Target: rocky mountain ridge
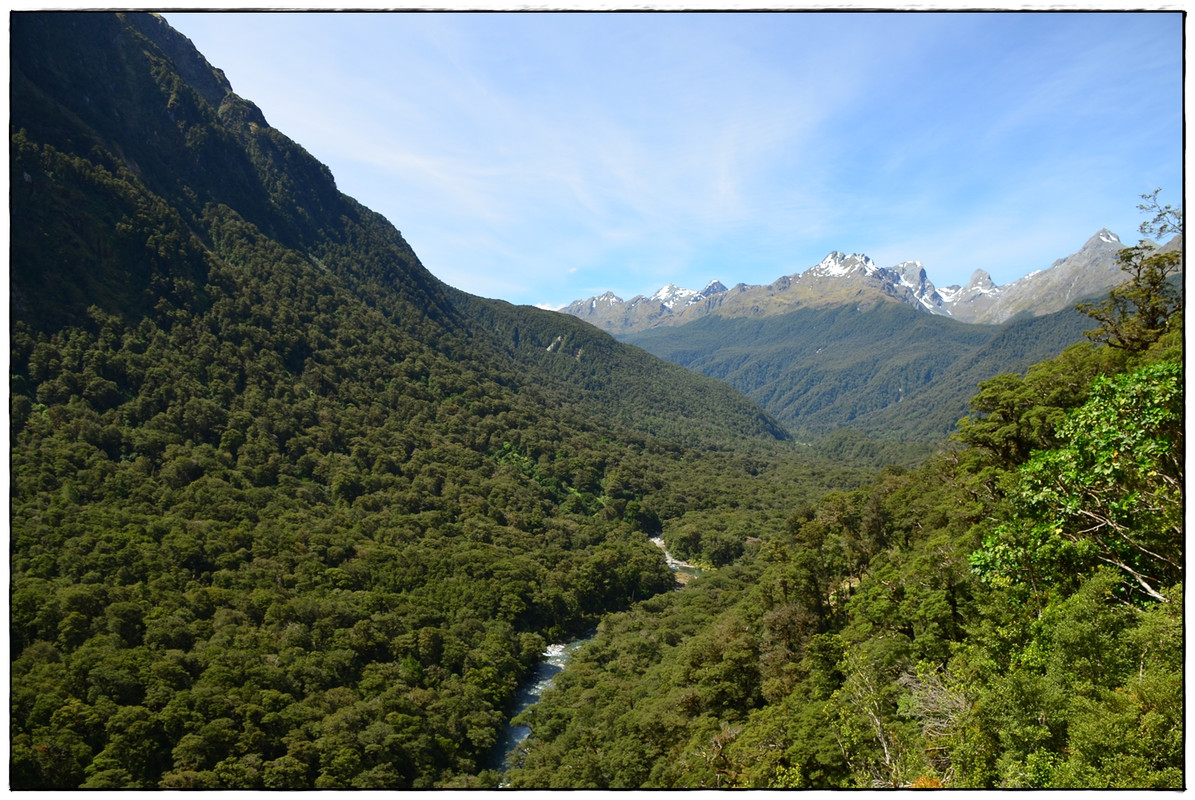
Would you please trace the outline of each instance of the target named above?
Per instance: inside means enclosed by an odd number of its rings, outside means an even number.
[[[881,267],[865,254],[832,251],[822,261],[804,271],[783,276],[768,285],[737,284],[729,289],[716,280],[699,292],[669,284],[650,297],[639,295],[626,302],[611,292],[572,303],[560,310],[620,336],[660,327],[681,325],[711,314],[728,318],[773,316],[801,308],[852,304],[862,309],[884,300],[901,302],[931,314],[949,317],[967,323],[998,324],[1023,314],[1038,316],[1053,313],[1107,290],[1122,280],[1117,254],[1124,246],[1117,235],[1106,229],[1099,230],[1077,251],[1004,286],[996,285],[987,271],[976,270],[967,284],[936,288],[921,261],[909,260],[891,267]]]

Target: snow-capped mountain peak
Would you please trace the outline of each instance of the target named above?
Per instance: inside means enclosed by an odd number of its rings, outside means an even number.
[[[679,304],[684,305],[699,294],[693,290],[677,287],[675,284],[669,283],[656,292],[650,299],[658,302],[663,306],[670,309]]]
[[[900,283],[916,291],[924,291],[928,283],[932,291],[932,285],[929,281],[925,270],[921,261],[906,261],[895,266],[893,270],[899,277]]]
[[[716,294],[727,291],[726,287],[718,280],[713,280],[700,292],[694,290],[682,288],[670,283],[658,290],[650,299],[670,310],[674,308],[690,305]]]
[[[947,306],[953,306],[964,300],[973,300],[978,297],[998,293],[999,289],[992,280],[990,274],[982,269],[974,271],[966,286],[953,285],[937,290]]]
[[[611,291],[608,291],[601,295],[590,299],[589,304],[591,310],[596,310],[600,304],[608,306],[612,306],[623,303],[623,300]]]
[[[943,297],[929,279],[922,262],[913,260],[900,263],[890,270],[896,275],[900,285],[908,289],[920,304],[932,313],[950,313],[943,309],[944,301]]]
[[[875,264],[868,256],[860,254],[847,255],[837,251],[832,251],[817,265],[807,270],[807,274],[829,277],[840,277],[848,275],[852,272],[861,270],[868,275],[874,274],[878,269]]]

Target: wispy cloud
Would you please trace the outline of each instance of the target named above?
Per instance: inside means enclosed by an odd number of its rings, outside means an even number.
[[[692,286],[710,280],[762,282],[815,263],[831,248],[921,259],[938,282],[964,281],[979,266],[996,276],[1041,248],[1036,264],[1067,254],[1100,227],[1134,219],[1137,194],[1163,184],[1177,192],[1181,181],[1181,29],[1178,15],[993,14],[569,15],[340,15],[183,16],[176,23],[277,126],[331,166],[342,189],[388,216],[407,235],[429,269],[454,285],[520,302],[566,303],[594,285],[623,294],[649,293],[666,281]]]

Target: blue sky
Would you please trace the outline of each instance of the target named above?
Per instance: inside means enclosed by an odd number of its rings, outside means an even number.
[[[833,250],[868,254],[882,266],[920,259],[937,286],[963,283],[979,268],[1001,285],[1077,250],[1102,226],[1135,243],[1141,194],[1160,187],[1164,203],[1182,203],[1182,22],[1179,13],[529,13],[166,13],[165,17],[225,73],[236,92],[259,105],[269,122],[330,167],[341,190],[389,218],[436,277],[477,295],[553,307],[611,290],[626,300],[670,283],[699,290],[710,281],[762,283],[809,268]]]

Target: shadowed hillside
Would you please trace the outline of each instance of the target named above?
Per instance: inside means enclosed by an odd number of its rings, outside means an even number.
[[[764,464],[777,465],[771,499],[859,479],[847,469],[793,461],[777,424],[727,385],[660,361],[576,320],[466,295],[437,281],[389,222],[339,192],[327,168],[277,130],[180,36],[152,14],[20,13],[12,15],[11,222],[12,641],[14,722],[11,773],[14,788],[415,787],[497,783],[483,768],[517,683],[550,641],[592,626],[602,614],[676,585],[649,536],[666,520],[735,503]]]

